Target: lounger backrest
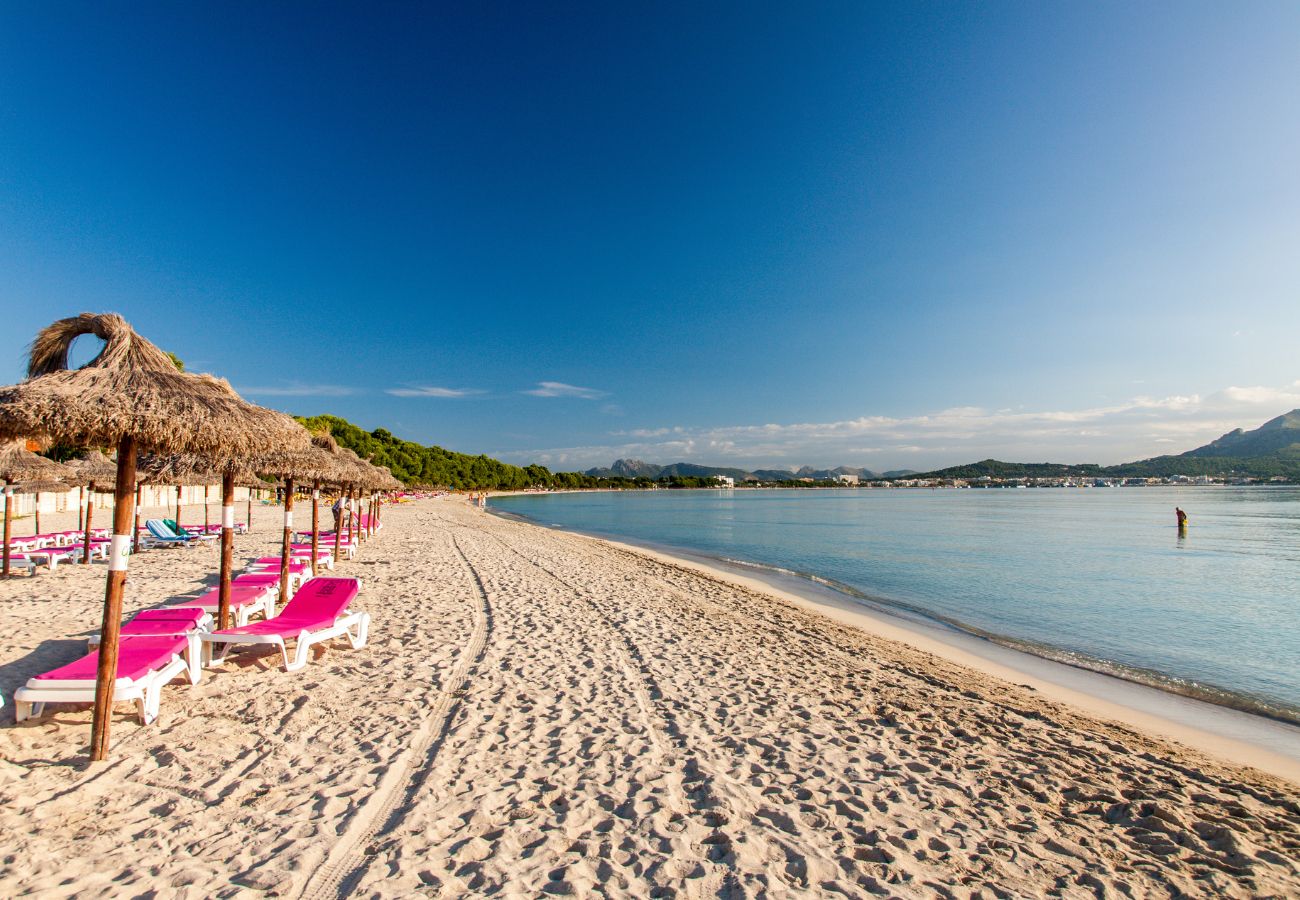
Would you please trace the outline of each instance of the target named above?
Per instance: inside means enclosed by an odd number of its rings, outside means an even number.
[[[303,585],[275,618],[276,621],[331,621],[346,610],[359,591],[359,581],[353,578],[335,578],[317,577],[309,580]]]
[[[169,531],[162,520],[150,519],[145,522],[146,527],[153,536],[162,540],[176,540],[177,536]]]

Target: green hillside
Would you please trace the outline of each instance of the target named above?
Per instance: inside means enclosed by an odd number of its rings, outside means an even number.
[[[407,485],[438,486],[459,489],[519,489],[538,484],[551,484],[555,478],[552,472],[541,466],[518,467],[481,455],[474,456],[455,452],[436,446],[425,446],[398,438],[382,428],[369,432],[339,417],[322,415],[297,419],[310,429],[327,427],[341,446],[352,450],[376,464],[389,467],[397,478]]]
[[[1280,477],[1295,481],[1300,480],[1300,410],[1293,410],[1251,431],[1237,429],[1208,444],[1179,455],[1164,456],[1103,467],[1091,464],[1079,465],[1009,463],[991,459],[927,473],[921,477],[970,479],[984,476],[1001,479],[1070,477],[1155,478],[1182,476],[1233,476],[1266,479]]]

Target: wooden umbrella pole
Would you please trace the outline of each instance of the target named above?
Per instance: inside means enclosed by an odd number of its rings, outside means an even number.
[[[179,530],[181,526],[181,507],[182,503],[181,496],[182,488],[180,484],[176,484],[176,502],[175,521],[177,529]]]
[[[34,493],[35,502],[34,509],[34,536],[41,534],[40,515],[40,492],[38,491]]]
[[[209,533],[210,524],[209,503],[210,485],[204,484],[204,533],[205,535]]]
[[[13,491],[12,483],[6,478],[4,489],[4,513],[3,536],[3,566],[1,574],[5,576],[11,575],[11,551],[10,547],[11,529],[11,507]]]
[[[334,557],[336,564],[339,559],[343,518],[342,509],[335,517],[334,522]],[[344,493],[340,491],[340,500]]]
[[[317,557],[319,538],[319,514],[320,480],[313,480],[312,499],[312,537],[311,544],[312,558],[311,563],[313,578],[317,573]]]
[[[107,759],[113,694],[117,671],[118,645],[123,597],[132,537],[130,533],[134,511],[132,492],[136,473],[137,449],[134,437],[124,435],[118,445],[113,530],[100,639],[90,754],[93,761]]]
[[[234,524],[234,475],[225,472],[222,477],[222,522],[220,546],[220,564],[218,629],[229,628]]]
[[[350,526],[359,543],[365,540],[365,534],[361,527],[361,514],[360,509],[361,505],[360,492],[358,489],[353,492],[354,500],[352,514],[352,522]]]
[[[82,563],[89,565],[92,545],[90,532],[93,510],[92,505],[86,505],[85,512],[84,529],[82,529],[83,557]],[[93,497],[94,482],[91,481],[88,488],[89,495]]]
[[[138,484],[135,487],[135,500],[134,531],[132,535],[132,554],[139,551],[140,510],[142,500],[142,485]],[[115,489],[115,503],[117,493]]]
[[[251,532],[252,520],[252,507],[253,489],[251,486],[248,490],[247,501],[246,528]]]
[[[84,520],[86,507],[85,487],[79,485],[78,490],[78,499],[79,505],[77,530],[83,533],[83,537],[85,530]]]
[[[288,589],[289,581],[290,548],[293,524],[293,497],[294,493],[293,478],[290,476],[285,478],[285,494],[284,525],[280,566],[280,594],[281,602],[285,602],[291,597]]]

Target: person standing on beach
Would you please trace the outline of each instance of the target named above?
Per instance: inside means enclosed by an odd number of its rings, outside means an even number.
[[[344,512],[349,508],[349,502],[344,495],[340,495],[331,507],[334,518],[334,529],[336,532],[340,531]]]
[[[1180,530],[1187,528],[1187,522],[1188,518],[1186,513],[1180,508],[1176,506],[1176,515],[1177,525]]]

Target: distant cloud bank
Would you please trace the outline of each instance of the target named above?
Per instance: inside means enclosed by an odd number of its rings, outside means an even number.
[[[486,392],[482,390],[469,388],[449,388],[437,386],[411,386],[386,389],[385,393],[399,397],[420,397],[452,399],[480,395]]]
[[[556,468],[584,468],[607,464],[619,457],[633,457],[659,463],[683,461],[748,468],[853,465],[881,470],[898,468],[931,469],[993,457],[1018,462],[1115,463],[1193,449],[1237,427],[1254,428],[1269,419],[1300,406],[1300,380],[1283,387],[1230,387],[1206,396],[1135,397],[1122,403],[1077,410],[1037,411],[959,407],[908,417],[867,416],[835,422],[686,427],[655,427],[612,432],[607,444],[498,452],[501,458],[513,462],[537,462]]]
[[[538,383],[534,389],[523,391],[523,393],[531,396],[547,398],[574,398],[588,400],[596,400],[608,396],[608,392],[554,381],[544,381]]]

